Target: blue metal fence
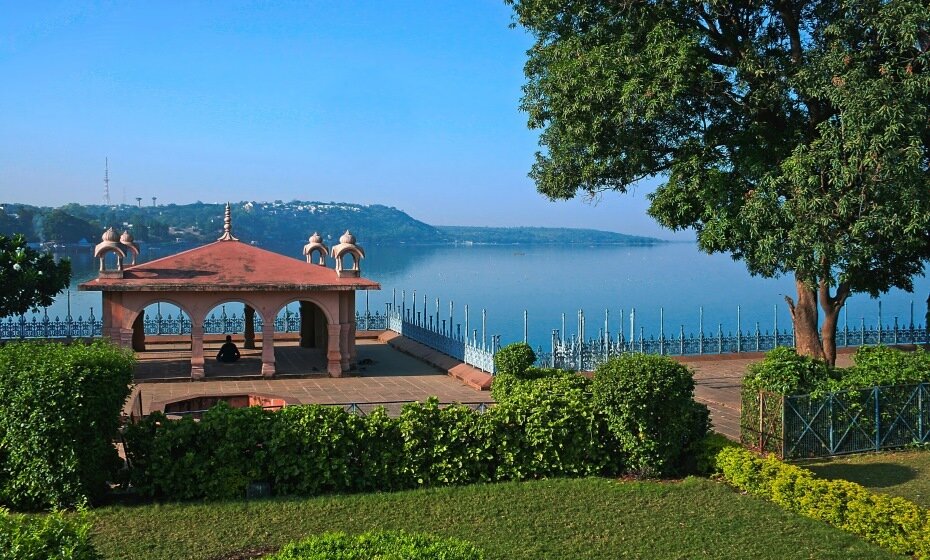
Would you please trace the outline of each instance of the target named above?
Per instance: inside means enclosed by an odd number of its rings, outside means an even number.
[[[741,440],[745,445],[764,451],[773,452],[786,459],[812,458],[869,451],[876,451],[916,444],[930,444],[930,383],[877,387],[836,392],[819,397],[808,395],[783,396],[766,393],[744,393],[741,417]]]
[[[550,350],[537,349],[537,365],[567,369],[590,370],[609,358],[627,353],[644,353],[666,355],[694,355],[768,351],[777,347],[794,345],[794,332],[786,329],[777,330],[777,322],[773,331],[763,331],[758,321],[750,331],[744,331],[740,325],[735,332],[724,333],[722,323],[712,332],[705,331],[702,322],[698,333],[685,334],[683,326],[675,334],[666,334],[664,320],[660,320],[660,334],[646,337],[642,326],[636,336],[635,323],[635,311],[630,312],[630,337],[625,333],[622,320],[617,334],[613,335],[608,330],[610,312],[605,312],[604,328],[599,329],[596,337],[585,338],[585,314],[579,310],[576,334],[566,337],[564,316],[561,330],[553,330]],[[866,326],[863,318],[858,326],[850,327],[845,320],[837,333],[837,347],[848,347],[879,344],[924,344],[930,342],[927,327],[913,324],[913,316],[908,327],[900,327],[896,316],[892,325],[882,325],[879,304],[879,322],[877,326]]]
[[[477,329],[472,330],[469,337],[469,311],[466,305],[464,315],[464,334],[460,323],[453,326],[454,304],[450,303],[449,319],[439,317],[439,300],[436,300],[436,314],[426,314],[426,302],[424,298],[423,309],[407,308],[405,301],[399,306],[389,307],[387,328],[404,336],[491,374],[495,374],[494,356],[500,346],[500,335],[490,336],[490,343],[486,334],[486,312],[482,309],[482,321],[481,338],[479,339]]]
[[[95,317],[92,308],[87,318],[57,317],[51,318],[45,313],[39,315],[12,317],[0,321],[0,340],[40,338],[46,339],[57,338],[89,338],[102,336],[102,321]],[[191,320],[182,314],[163,316],[159,313],[155,315],[146,315],[143,320],[144,330],[147,335],[185,335],[191,333]],[[218,317],[215,313],[204,320],[204,333],[209,334],[230,334],[243,333],[245,328],[245,319],[243,315],[232,314],[228,316],[223,309]],[[356,312],[356,330],[386,330],[388,316],[384,313]],[[275,332],[300,332],[300,313],[287,311],[284,315],[277,317],[275,321]],[[263,325],[262,319],[257,315],[254,320],[255,331],[260,332]]]

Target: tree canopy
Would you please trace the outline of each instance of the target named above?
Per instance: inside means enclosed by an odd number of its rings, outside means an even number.
[[[51,254],[38,252],[28,247],[22,234],[9,237],[0,235],[0,317],[22,314],[31,309],[51,305],[54,297],[66,288],[70,280],[71,272],[70,261],[64,260],[56,263]]]
[[[541,192],[554,200],[628,189],[647,178],[658,178],[661,184],[651,196],[650,215],[670,229],[693,228],[703,252],[726,252],[745,263],[750,273],[770,277],[793,273],[798,289],[797,302],[788,298],[801,351],[831,360],[836,315],[850,293],[863,292],[876,296],[895,286],[910,291],[930,252],[930,2],[914,0],[761,0],[709,1],[511,0],[518,22],[532,32],[537,40],[528,53],[523,104],[531,127],[541,129],[540,147],[530,174]],[[818,300],[824,311],[823,346],[817,340]]]

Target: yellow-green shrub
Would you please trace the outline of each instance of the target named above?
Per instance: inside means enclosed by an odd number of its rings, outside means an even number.
[[[786,509],[827,523],[860,536],[866,540],[899,553],[912,555],[924,559],[930,558],[930,512],[905,499],[871,492],[862,486],[848,481],[819,479],[809,470],[782,462],[773,456],[762,458],[742,448],[727,447],[717,455],[717,466],[725,480],[732,485],[753,495],[769,499]]]

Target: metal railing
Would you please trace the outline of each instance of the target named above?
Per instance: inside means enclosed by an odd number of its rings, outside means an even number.
[[[26,339],[87,338],[102,336],[102,321],[94,316],[94,312],[91,308],[88,318],[79,317],[75,319],[69,316],[64,319],[58,317],[50,318],[46,311],[39,315],[12,317],[0,321],[0,340]],[[143,321],[145,335],[186,335],[191,333],[191,320],[183,314],[163,316],[159,312],[155,315],[146,315]],[[204,334],[232,334],[243,333],[245,329],[245,316],[235,314],[227,315],[224,308],[218,317],[214,312],[204,320]],[[387,315],[383,313],[356,312],[356,330],[385,330],[387,326]],[[300,332],[300,313],[289,311],[275,319],[275,332]],[[254,320],[255,331],[260,333],[264,322],[257,315]]]
[[[808,395],[785,396],[762,393],[744,392],[741,417],[741,439],[744,444],[759,450],[773,452],[786,459],[812,458],[894,448],[915,444],[930,444],[930,383],[876,387],[836,392],[819,397]]]
[[[436,300],[436,314],[427,314],[425,297],[422,310],[407,308],[405,302],[399,307],[389,304],[388,329],[454,358],[491,374],[495,374],[494,357],[500,346],[500,335],[492,335],[489,341],[486,335],[486,311],[482,309],[482,319],[481,338],[478,337],[478,329],[473,329],[469,337],[469,310],[466,304],[464,318],[464,334],[460,323],[453,326],[454,304],[450,303],[450,313],[448,319],[439,317],[439,299]]]
[[[636,337],[635,310],[630,312],[630,337],[625,333],[622,320],[616,335],[609,333],[609,312],[605,312],[604,326],[595,337],[585,339],[585,317],[583,311],[578,312],[577,334],[565,338],[565,322],[563,314],[562,330],[552,330],[551,350],[547,352],[540,347],[537,351],[537,366],[590,371],[609,358],[628,353],[642,353],[666,355],[697,355],[768,351],[778,347],[794,345],[794,332],[786,329],[778,330],[777,318],[772,331],[762,331],[759,321],[748,331],[742,329],[737,306],[737,331],[724,333],[723,324],[718,324],[715,331],[706,332],[703,325],[703,308],[698,333],[685,335],[684,327],[680,326],[677,333],[667,334],[664,325],[664,312],[660,309],[660,335],[647,337],[641,326]],[[861,317],[859,325],[850,327],[846,316],[836,335],[837,347],[848,347],[879,344],[925,344],[930,342],[930,334],[925,326],[913,324],[913,303],[911,307],[911,323],[905,327],[900,326],[896,316],[892,325],[883,326],[881,322],[881,306],[879,302],[878,326],[865,326],[865,319]]]

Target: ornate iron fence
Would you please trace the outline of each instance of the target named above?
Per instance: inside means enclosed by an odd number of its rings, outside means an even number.
[[[460,323],[453,332],[452,305],[448,320],[439,317],[439,313],[427,315],[413,309],[389,307],[388,329],[491,374],[495,374],[494,357],[500,345],[500,335],[492,336],[489,345],[484,334],[479,341],[476,329],[469,339],[468,306],[465,307],[465,335],[463,335]],[[482,325],[485,324],[486,314],[482,310]]]
[[[867,451],[875,451],[909,445],[930,443],[930,383],[912,385],[889,386],[837,392],[814,398],[810,395],[783,396],[766,393],[753,394],[744,391],[741,418],[741,439],[744,444],[756,449],[777,453],[781,458],[791,459],[821,457]]]
[[[89,338],[102,336],[102,321],[94,316],[92,308],[87,319],[67,317],[63,320],[57,316],[52,320],[45,311],[42,315],[12,317],[0,321],[0,340],[39,338],[44,339],[67,338]],[[143,320],[143,327],[146,335],[186,335],[191,333],[191,320],[182,314],[162,316],[159,312],[154,315],[147,314]],[[245,317],[234,313],[228,316],[223,309],[219,316],[214,313],[204,320],[204,334],[232,334],[243,333],[245,329]],[[363,313],[356,312],[356,330],[386,330],[388,322],[387,313]],[[282,315],[278,316],[275,321],[275,332],[300,332],[300,313],[287,311]],[[257,315],[254,320],[255,331],[260,333],[264,322]]]
[[[56,316],[54,319],[50,319],[46,311],[41,315],[32,315],[28,320],[25,316],[15,317],[10,317],[5,320],[0,320],[0,339],[53,338],[88,338],[102,336],[102,322],[94,316],[92,308],[89,316],[86,320],[81,315],[76,319],[69,316],[63,320]]]
[[[708,334],[703,327],[703,319],[697,334],[685,334],[683,326],[674,336],[665,333],[664,318],[660,320],[660,336],[645,336],[644,329],[640,327],[638,337],[634,334],[629,337],[624,333],[622,320],[618,334],[612,336],[607,329],[609,322],[609,313],[605,313],[604,329],[599,330],[597,337],[585,338],[585,314],[579,310],[577,334],[566,339],[563,335],[565,331],[564,315],[562,330],[552,330],[551,350],[547,352],[540,348],[537,352],[537,365],[580,370],[591,370],[609,358],[627,353],[644,353],[666,355],[694,355],[768,351],[778,346],[794,346],[794,335],[791,330],[777,329],[777,321],[772,331],[763,331],[757,322],[754,329],[748,332],[738,328],[735,334],[731,332],[725,334],[721,323],[714,332]],[[837,333],[837,346],[844,347],[879,344],[922,344],[930,342],[927,328],[912,323],[907,327],[900,327],[896,317],[892,325],[886,326],[867,327],[862,319],[859,325],[851,328],[845,320]],[[630,313],[630,332],[635,333],[635,310]],[[664,315],[660,309],[660,318]]]

